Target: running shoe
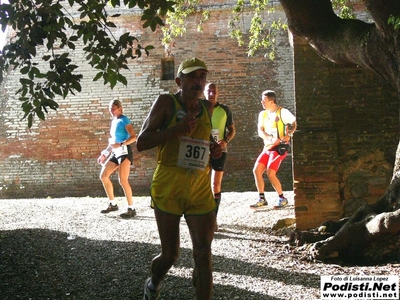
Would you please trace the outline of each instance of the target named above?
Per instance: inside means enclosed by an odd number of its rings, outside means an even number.
[[[274,209],[279,209],[284,207],[288,204],[288,200],[284,197],[280,197],[278,200],[278,202],[276,206],[274,206]]]
[[[136,210],[134,209],[128,208],[127,212],[120,214],[120,217],[125,219],[132,218],[136,216]]]
[[[250,205],[251,208],[256,208],[266,206],[268,206],[268,202],[264,199],[260,199],[254,204]]]
[[[113,205],[110,203],[108,207],[106,208],[108,209],[102,210],[101,209],[101,213],[105,214],[106,213],[112,212],[113,211],[117,211],[118,209],[118,205],[116,204],[117,205]]]
[[[160,288],[155,289],[157,290],[152,290],[148,287],[149,281],[150,283],[151,278],[148,278],[145,282],[144,287],[144,291],[143,300],[157,300],[159,297],[160,292]]]

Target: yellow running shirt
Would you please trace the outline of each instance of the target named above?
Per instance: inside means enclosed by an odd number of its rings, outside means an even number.
[[[166,142],[158,146],[157,168],[155,170],[151,187],[152,207],[155,206],[162,211],[176,215],[201,215],[209,213],[215,209],[216,205],[212,194],[209,173],[209,145],[211,133],[211,117],[207,108],[203,102],[203,100],[199,100],[201,104],[202,110],[197,117],[198,121],[197,126],[190,136],[173,138]],[[173,99],[174,110],[175,112],[167,127],[168,128],[175,126],[186,114],[183,104],[172,95]]]

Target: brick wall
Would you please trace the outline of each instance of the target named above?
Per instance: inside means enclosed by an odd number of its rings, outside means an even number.
[[[337,220],[342,217],[351,215],[360,205],[375,202],[383,193],[391,180],[396,149],[399,138],[399,103],[396,90],[371,72],[355,67],[339,66],[320,58],[311,47],[302,40],[297,37],[294,48],[296,99],[297,117],[299,129],[294,138],[293,160],[294,164],[294,186],[296,206],[296,226],[300,229],[308,229],[318,226],[326,220]]]
[[[128,30],[140,37],[142,45],[153,44],[156,48],[149,57],[143,57],[130,63],[129,68],[124,74],[128,79],[128,87],[119,85],[112,90],[100,81],[93,83],[92,78],[96,72],[91,70],[85,60],[80,46],[71,54],[85,76],[82,82],[83,92],[65,99],[57,99],[60,106],[57,111],[51,111],[44,122],[36,122],[30,131],[26,128],[26,121],[21,119],[20,104],[14,94],[18,86],[20,74],[11,71],[1,86],[1,102],[0,165],[2,169],[0,177],[0,198],[62,197],[69,196],[105,196],[101,183],[98,177],[100,168],[96,161],[100,151],[107,145],[110,116],[107,110],[108,102],[115,98],[122,100],[125,114],[130,117],[137,134],[153,102],[160,93],[177,90],[175,82],[171,80],[161,80],[161,60],[164,56],[164,50],[160,43],[160,32],[153,33],[149,30],[141,30],[139,21],[140,15],[121,10],[122,16],[115,22],[117,25],[116,34],[122,34]],[[195,22],[191,21],[187,26],[186,37],[178,38],[172,51],[175,61],[175,71],[182,60],[196,55],[206,61],[210,69],[209,80],[217,83],[220,88],[220,100],[232,109],[237,130],[237,136],[231,143],[223,186],[223,191],[255,191],[252,169],[255,160],[262,148],[262,140],[257,136],[256,129],[257,116],[262,107],[260,103],[260,93],[267,88],[276,90],[281,104],[293,110],[294,106],[293,73],[293,50],[287,41],[287,33],[282,33],[276,61],[272,62],[260,55],[252,58],[246,57],[245,48],[238,47],[236,42],[229,37],[229,31],[226,25],[231,15],[232,6],[218,6],[217,2],[211,7],[212,19],[205,23],[203,33],[197,32]],[[134,164],[131,169],[130,181],[135,195],[147,195],[151,178],[155,165],[155,150],[139,153],[134,149]],[[292,163],[289,155],[279,173],[285,190],[293,190]],[[122,190],[118,187],[115,194],[123,195]],[[117,177],[113,175],[113,180],[117,188]],[[268,182],[266,188],[272,190]],[[283,15],[278,12],[277,18]]]
[[[283,164],[278,174],[285,190],[292,190],[294,182],[297,228],[304,229],[315,227],[324,221],[350,214],[358,205],[375,201],[383,192],[390,180],[399,133],[399,105],[396,91],[371,72],[355,67],[338,66],[322,59],[301,39],[294,39],[294,50],[289,44],[286,32],[279,36],[276,61],[272,62],[261,56],[249,58],[230,36],[226,26],[233,6],[219,4],[215,0],[210,21],[206,22],[202,33],[198,33],[194,22],[188,23],[185,37],[177,38],[173,51],[176,69],[182,60],[196,55],[206,61],[210,69],[209,78],[220,86],[220,100],[232,108],[238,136],[231,143],[223,185],[223,191],[256,191],[252,173],[253,164],[262,148],[262,142],[256,131],[257,114],[261,110],[260,95],[264,89],[275,89],[279,103],[295,113],[298,120],[298,131],[294,134],[293,150]],[[83,93],[58,100],[60,108],[49,113],[45,122],[36,122],[29,132],[25,121],[21,121],[20,104],[14,95],[20,75],[11,71],[0,87],[1,112],[0,117],[0,198],[62,197],[71,196],[106,196],[98,178],[100,168],[96,161],[98,154],[107,144],[110,116],[107,110],[108,102],[115,97],[123,101],[125,114],[130,117],[137,133],[157,94],[176,91],[174,80],[161,80],[161,60],[165,53],[160,43],[160,33],[140,29],[139,16],[122,10],[122,16],[117,20],[117,35],[129,30],[140,37],[142,44],[153,44],[156,48],[149,57],[143,57],[130,63],[130,70],[125,73],[129,81],[128,86],[118,86],[111,90],[100,82],[92,82],[94,72],[89,68],[79,47],[72,54],[84,75]],[[139,153],[134,149],[134,164],[131,169],[130,181],[135,195],[147,195],[155,163],[155,150]],[[270,15],[278,18],[284,16],[278,9],[278,14]],[[249,18],[244,17],[243,24],[248,27]],[[122,190],[117,188],[116,194],[122,196]],[[266,189],[272,190],[266,178]],[[117,187],[117,177],[112,178]]]

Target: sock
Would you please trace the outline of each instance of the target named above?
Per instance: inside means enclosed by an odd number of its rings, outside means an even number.
[[[133,211],[134,209],[133,205],[128,205],[128,208],[131,208]]]
[[[261,201],[262,199],[264,202],[265,198],[265,197],[264,193],[259,193],[259,197]]]
[[[116,201],[114,200],[110,200],[111,205],[115,206],[116,205],[117,205]]]
[[[151,278],[148,283],[148,288],[154,291],[158,288],[153,284]]]
[[[217,207],[216,205],[216,214],[218,214],[218,211],[221,199],[221,192],[218,193],[217,192],[214,196],[214,199],[216,203]]]
[[[279,198],[284,198],[283,193],[279,195]]]

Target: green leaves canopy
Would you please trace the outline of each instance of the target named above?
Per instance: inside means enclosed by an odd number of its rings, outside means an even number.
[[[103,79],[104,84],[109,84],[112,89],[118,82],[127,85],[127,79],[119,72],[123,69],[128,69],[128,61],[139,57],[144,54],[148,55],[153,46],[142,47],[137,38],[127,33],[117,37],[112,34],[112,28],[116,27],[112,20],[119,14],[110,14],[114,8],[124,5],[129,8],[141,8],[143,27],[155,31],[158,26],[162,27],[164,37],[162,42],[170,50],[174,43],[174,37],[185,35],[185,24],[189,15],[198,12],[203,12],[197,28],[201,32],[203,22],[208,20],[210,13],[199,0],[178,0],[172,1],[158,0],[11,0],[0,6],[0,24],[3,31],[9,26],[13,28],[17,35],[4,48],[0,56],[0,82],[3,81],[4,72],[10,69],[18,69],[22,75],[20,82],[21,88],[16,92],[22,102],[24,118],[28,118],[28,127],[32,126],[34,115],[44,120],[48,108],[55,110],[59,105],[54,100],[56,95],[64,97],[82,91],[80,81],[82,77],[70,57],[69,50],[74,50],[77,43],[83,43],[87,61],[97,72],[93,80]],[[266,52],[265,56],[274,59],[275,36],[278,30],[287,28],[286,24],[279,20],[269,25],[264,16],[274,12],[267,0],[238,1],[232,12],[232,18],[228,25],[231,29],[231,36],[237,40],[239,46],[247,45],[247,52],[250,57],[260,50]],[[245,11],[250,11],[253,15],[249,32],[245,32],[241,25],[241,19]],[[351,16],[351,9],[347,8],[345,0],[334,0],[333,5],[341,8],[341,14]],[[37,53],[39,46],[48,50],[43,54]],[[245,43],[242,37],[248,33],[249,40]]]
[[[16,36],[4,47],[0,57],[0,82],[3,81],[4,73],[11,68],[18,69],[22,75],[20,81],[21,87],[16,93],[20,95],[21,106],[24,112],[24,118],[28,118],[28,126],[31,127],[35,115],[44,120],[48,108],[55,109],[59,106],[53,99],[58,95],[64,98],[69,94],[74,94],[81,91],[80,81],[83,76],[75,71],[79,67],[73,64],[69,54],[69,50],[74,50],[77,42],[82,41],[88,62],[94,68],[100,71],[95,75],[94,80],[103,79],[104,84],[110,84],[112,89],[118,82],[126,85],[128,80],[120,73],[120,69],[128,69],[128,60],[137,58],[144,54],[148,55],[153,46],[142,47],[137,38],[126,33],[118,37],[113,35],[111,29],[116,27],[112,20],[119,15],[109,15],[109,11],[118,6],[124,5],[130,8],[137,7],[142,10],[143,27],[149,27],[153,31],[159,26],[165,25],[162,18],[168,11],[174,11],[174,1],[156,0],[113,0],[109,1],[95,0],[10,0],[9,3],[0,4],[0,24],[3,31],[9,26],[16,32]],[[44,46],[48,51],[40,57],[37,52],[38,46]],[[41,59],[48,64],[39,63]]]

